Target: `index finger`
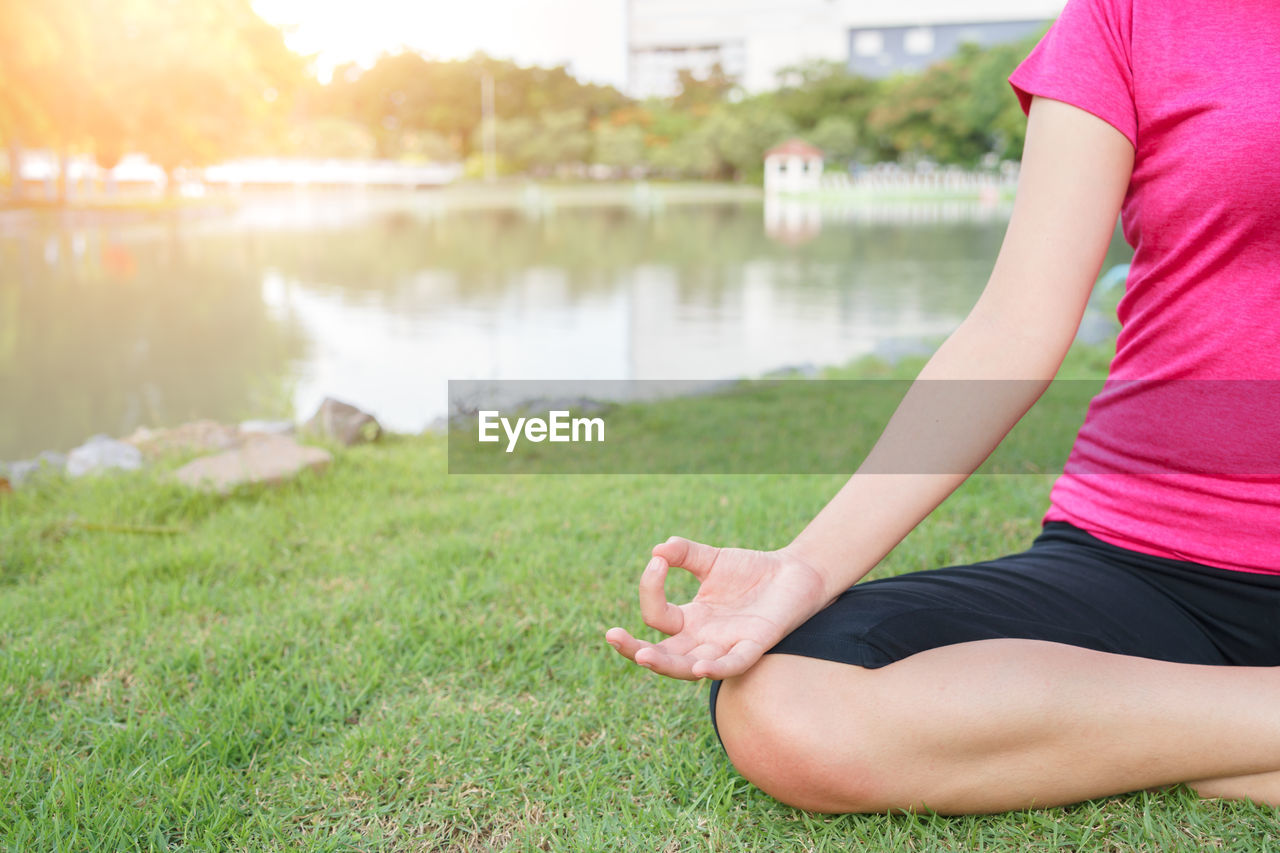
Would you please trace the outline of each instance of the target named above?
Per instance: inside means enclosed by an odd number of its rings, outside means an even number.
[[[636,651],[632,659],[637,664],[665,676],[686,680],[698,680],[701,676],[693,674],[693,664],[701,659],[688,652],[679,653],[664,648],[662,644],[650,644],[642,647]]]
[[[700,581],[704,580],[710,571],[720,551],[720,548],[673,535],[667,541],[656,546],[651,550],[654,555],[662,558],[670,565],[682,568],[694,575]]]
[[[652,643],[632,636],[625,628],[615,627],[608,630],[605,635],[605,639],[618,653],[636,663],[636,655],[641,649],[650,648],[657,648],[668,653],[684,653],[695,645],[690,639],[682,637],[672,637],[657,643]]]
[[[654,556],[646,566],[639,583],[639,598],[643,621],[649,626],[669,635],[677,634],[682,630],[684,622],[683,613],[677,606],[667,601],[665,591],[665,582],[668,570],[668,564],[661,556]]]

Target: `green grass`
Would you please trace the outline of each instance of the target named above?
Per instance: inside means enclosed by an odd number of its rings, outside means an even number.
[[[278,488],[220,498],[184,492],[155,473],[46,483],[0,498],[0,850],[635,850],[1183,850],[1275,848],[1276,812],[1246,804],[1199,801],[1182,787],[1063,808],[986,817],[814,816],[777,804],[737,776],[717,746],[706,716],[706,686],[661,679],[628,664],[604,644],[601,632],[615,624],[641,627],[633,588],[650,546],[675,532],[719,544],[769,548],[785,543],[840,485],[841,476],[447,476],[444,440],[425,435],[339,452],[330,471]],[[1038,475],[975,477],[876,570],[892,574],[1022,548],[1036,530],[1051,477]],[[681,576],[672,596],[690,594],[689,578]],[[1095,352],[1078,364],[1106,363]],[[863,363],[859,376],[883,369]]]

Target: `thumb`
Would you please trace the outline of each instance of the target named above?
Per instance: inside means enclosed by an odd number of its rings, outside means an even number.
[[[710,571],[721,549],[719,548],[672,535],[667,541],[652,548],[652,555],[664,558],[668,565],[682,568],[694,575],[699,581],[703,580]]]

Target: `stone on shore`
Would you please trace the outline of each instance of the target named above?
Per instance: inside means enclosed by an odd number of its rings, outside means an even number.
[[[303,433],[337,441],[345,446],[375,441],[381,435],[381,427],[373,416],[347,403],[331,398],[325,398],[315,414],[302,428]]]
[[[296,430],[296,426],[292,421],[282,420],[247,420],[240,423],[239,430],[242,434],[256,433],[278,435],[292,435]]]
[[[69,453],[66,466],[66,473],[73,478],[109,470],[135,470],[141,468],[143,463],[143,455],[137,448],[130,444],[100,434],[92,437],[84,444],[74,449]]]
[[[236,427],[209,420],[199,420],[171,428],[152,429],[140,427],[123,441],[137,448],[149,460],[171,453],[184,453],[188,452],[207,453],[236,448],[241,442],[241,437]]]
[[[65,471],[69,459],[66,455],[50,451],[43,451],[35,459],[17,461],[1,467],[12,488],[18,488],[34,478],[45,476],[52,473],[61,473]]]
[[[323,449],[301,445],[290,437],[265,434],[251,434],[244,437],[241,447],[194,460],[176,471],[175,476],[179,481],[194,488],[208,489],[225,494],[239,486],[249,484],[277,484],[293,478],[305,469],[323,471],[331,461],[331,455]]]

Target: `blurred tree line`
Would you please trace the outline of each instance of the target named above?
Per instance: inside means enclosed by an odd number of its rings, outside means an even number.
[[[930,161],[972,167],[1021,155],[1025,122],[1006,78],[1038,38],[990,48],[969,45],[923,72],[873,80],[851,74],[838,62],[815,62],[783,71],[776,90],[748,96],[717,67],[703,79],[682,71],[676,97],[633,100],[609,86],[580,83],[563,68],[522,67],[478,53],[465,60],[435,61],[410,52],[383,55],[371,67],[343,66],[322,84],[309,71],[309,60],[288,50],[281,32],[257,17],[248,0],[0,0],[0,142],[10,150],[11,175],[23,147],[50,148],[66,155],[89,152],[103,169],[113,167],[126,152],[142,152],[169,173],[238,156],[276,154],[315,157],[375,157],[417,161],[464,160],[470,174],[482,173],[484,144],[481,80],[492,79],[494,96],[493,144],[499,173],[543,176],[597,174],[729,180],[759,180],[764,150],[789,137],[800,136],[825,150],[834,168],[853,163]]]
[[[783,71],[776,90],[748,96],[716,66],[704,79],[682,71],[676,97],[632,100],[611,87],[579,83],[562,68],[525,68],[478,54],[467,60],[435,61],[410,53],[383,56],[369,69],[346,65],[325,86],[310,80],[300,101],[294,140],[300,148],[324,156],[375,156],[422,160],[464,160],[473,176],[483,172],[482,78],[494,80],[494,148],[500,174],[582,176],[592,165],[614,175],[759,181],[767,148],[797,135],[825,150],[838,169],[851,163],[931,161],[974,168],[992,160],[1021,158],[1026,121],[1006,79],[1039,38],[988,48],[966,43],[955,55],[920,72],[875,80],[849,73],[841,62],[819,61]]]
[[[290,98],[306,81],[306,60],[286,49],[282,33],[259,18],[245,0],[0,0],[0,141],[9,149],[11,176],[23,147],[52,148],[65,158],[72,153],[89,153],[102,168],[113,168],[127,152],[142,152],[171,175],[178,167],[206,165],[238,152],[272,150],[288,123]]]

